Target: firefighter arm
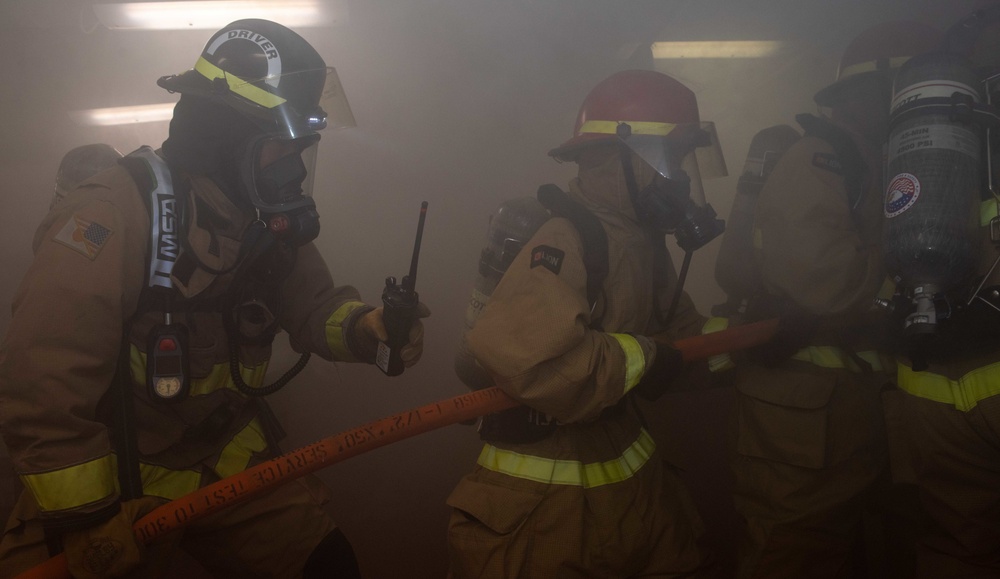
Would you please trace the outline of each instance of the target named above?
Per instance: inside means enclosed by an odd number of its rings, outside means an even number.
[[[815,165],[814,154],[819,154],[807,146],[795,146],[783,157],[762,190],[758,203],[755,226],[755,243],[759,243],[757,255],[764,282],[771,292],[790,299],[810,314],[826,316],[854,316],[868,310],[884,278],[878,244],[861,231],[858,217],[851,214],[842,175]]]
[[[654,344],[646,337],[603,332],[589,328],[590,308],[586,296],[586,275],[579,236],[565,218],[547,221],[514,260],[490,299],[482,315],[467,336],[471,352],[492,377],[497,386],[522,403],[567,423],[595,418],[605,408],[616,404],[625,393],[636,386],[652,360]]]
[[[117,364],[125,319],[136,308],[148,241],[136,235],[130,239],[125,216],[109,202],[90,200],[62,206],[47,218],[47,233],[40,237],[35,258],[16,293],[11,323],[0,353],[0,420],[5,441],[23,484],[34,495],[46,526],[58,531],[91,526],[113,515],[118,507],[117,472],[106,425],[98,420],[98,405],[112,383]],[[137,210],[146,214],[136,193]]]
[[[325,262],[313,243],[309,243],[299,248],[294,268],[287,279],[281,284],[279,297],[281,306],[279,316],[281,327],[288,332],[293,349],[315,353],[327,360],[373,362],[375,352],[359,339],[358,325],[360,318],[375,308],[362,301],[357,290],[351,286],[336,286]]]

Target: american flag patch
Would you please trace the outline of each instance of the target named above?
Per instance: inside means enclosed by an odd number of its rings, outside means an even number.
[[[92,260],[96,258],[113,231],[98,223],[86,220],[74,215],[59,232],[55,237],[54,240],[75,250]]]

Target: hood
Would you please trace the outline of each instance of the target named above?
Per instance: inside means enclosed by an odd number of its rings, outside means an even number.
[[[577,159],[579,167],[578,174],[569,184],[570,196],[583,204],[593,212],[610,214],[622,217],[638,225],[638,221],[628,189],[619,151],[616,147],[599,147],[591,150]],[[629,154],[637,183],[640,189],[651,183],[656,173],[653,168],[634,154]]]

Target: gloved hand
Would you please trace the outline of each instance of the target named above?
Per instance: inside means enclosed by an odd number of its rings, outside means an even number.
[[[372,352],[372,358],[379,342],[388,340],[388,334],[383,321],[383,307],[378,307],[364,314],[358,321],[355,328],[359,342],[367,352]],[[416,364],[422,355],[424,330],[421,319],[432,315],[429,309],[424,303],[419,302],[414,314],[414,319],[408,335],[408,342],[399,352],[406,368]]]
[[[145,548],[137,539],[132,527],[135,521],[165,502],[155,497],[143,497],[138,499],[122,502],[120,511],[113,517],[93,527],[64,533],[61,538],[64,551],[67,557],[67,566],[70,573],[75,579],[92,579],[120,577],[133,570],[140,564]]]
[[[684,369],[684,363],[682,353],[666,342],[656,341],[656,347],[655,356],[651,365],[634,389],[637,394],[648,401],[655,401],[661,397]]]
[[[821,318],[815,314],[811,314],[799,308],[790,308],[779,317],[778,326],[774,337],[769,341],[746,350],[747,358],[769,368],[775,367],[786,361],[798,351],[810,343],[819,325]]]

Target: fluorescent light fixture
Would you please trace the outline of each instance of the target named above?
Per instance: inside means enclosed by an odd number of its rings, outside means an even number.
[[[136,2],[119,4],[95,4],[93,8],[98,21],[109,29],[135,30],[218,29],[236,20],[247,18],[259,18],[275,21],[291,28],[315,27],[331,25],[344,20],[346,13],[346,4],[340,0],[335,2],[316,0],[278,0],[216,1],[203,1]]]
[[[680,41],[676,42],[655,42],[651,45],[654,59],[697,59],[714,58],[718,59],[731,58],[762,58],[776,55],[784,46],[784,42],[776,41]]]
[[[108,108],[102,108],[69,112],[71,118],[79,124],[94,126],[108,126],[169,121],[172,117],[173,109],[176,103],[166,103]]]

